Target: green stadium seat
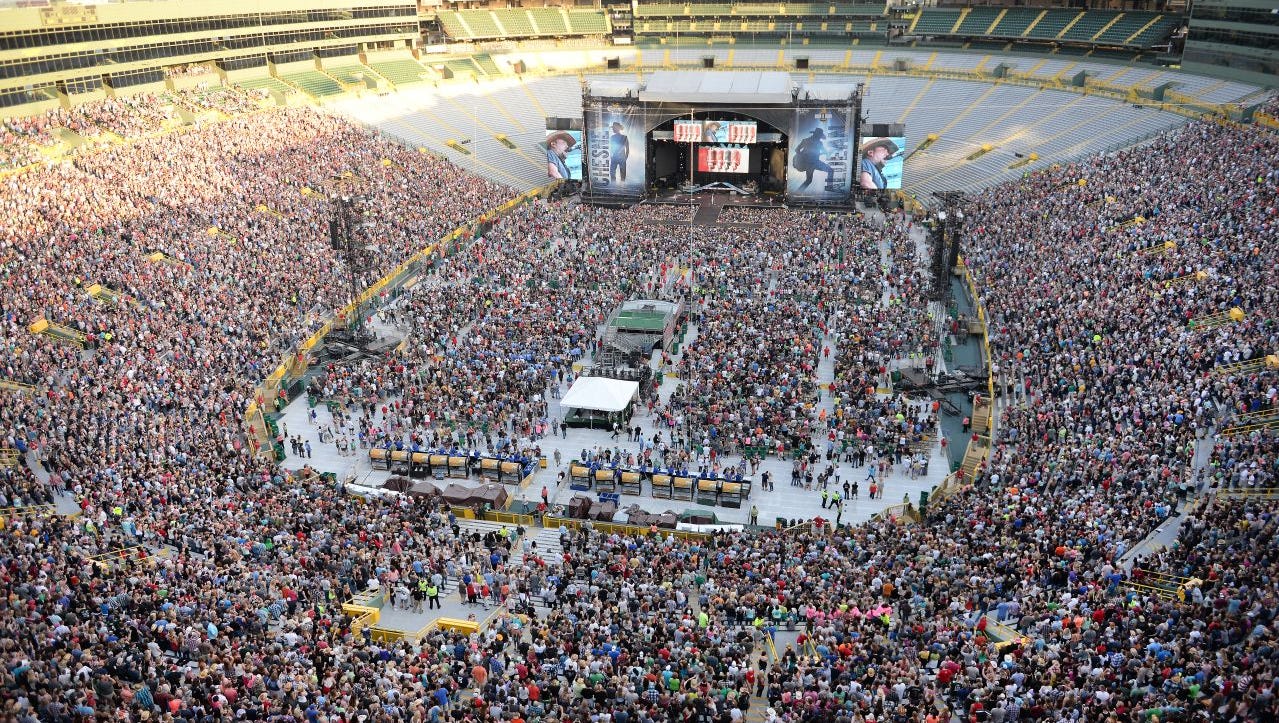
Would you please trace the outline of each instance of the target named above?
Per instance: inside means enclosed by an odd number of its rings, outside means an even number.
[[[307,94],[317,98],[328,96],[340,95],[343,91],[341,85],[332,78],[322,72],[311,70],[280,75],[281,79],[297,87]]]
[[[732,5],[727,3],[698,3],[689,5],[692,16],[705,18],[722,17],[726,17],[732,15]]]
[[[1005,15],[990,33],[991,36],[1002,37],[1020,37],[1041,13],[1041,9],[1021,8],[1009,8]]]
[[[984,36],[991,25],[1000,14],[1002,8],[978,7],[972,9],[961,23],[957,31],[959,35],[974,36]]]
[[[572,34],[593,35],[604,35],[611,32],[606,14],[599,10],[571,10],[566,13],[568,20],[569,29]]]
[[[350,85],[362,84],[364,79],[373,75],[369,68],[357,63],[345,63],[340,65],[326,66],[324,70],[327,74],[343,84]]]
[[[792,16],[827,16],[831,14],[830,11],[831,5],[827,3],[804,3],[788,3],[784,4],[784,14]]]
[[[537,8],[529,11],[533,22],[536,26],[539,34],[546,35],[564,36],[569,34],[569,29],[563,12],[557,8]]]
[[[1152,20],[1157,17],[1155,13],[1143,12],[1125,12],[1119,19],[1097,38],[1095,42],[1110,44],[1126,44],[1127,39],[1143,28]]]
[[[452,73],[455,79],[471,78],[482,74],[478,66],[469,58],[457,58],[448,60],[443,63]]]
[[[423,82],[428,71],[414,60],[406,59],[397,60],[370,61],[366,64],[376,72],[394,85],[399,86]]]
[[[641,4],[636,7],[635,17],[649,17],[658,18],[684,16],[685,12],[686,6],[682,4],[662,4]]]
[[[528,12],[522,9],[497,9],[490,12],[503,37],[530,37],[538,34],[529,18]]]
[[[948,9],[926,8],[921,10],[921,14],[913,30],[914,34],[923,35],[946,35],[951,34],[954,27],[960,16],[960,11]]]
[[[785,13],[779,12],[780,4],[762,3],[739,3],[732,6],[732,13],[735,15],[748,16],[764,16],[769,17],[781,15],[792,15],[801,13],[795,13],[788,7]]]
[[[474,37],[468,28],[464,25],[456,12],[452,11],[440,10],[437,14],[438,19],[444,32],[450,37],[456,39],[468,39]]]
[[[243,88],[252,89],[264,89],[270,91],[276,91],[285,94],[297,92],[296,88],[272,76],[248,79],[238,81],[234,84]]]
[[[1142,48],[1148,48],[1167,39],[1168,35],[1183,22],[1183,18],[1179,16],[1164,16],[1149,27],[1142,31],[1127,44]]]
[[[1077,10],[1049,10],[1040,22],[1030,29],[1025,37],[1041,39],[1054,39],[1082,12]]]
[[[494,20],[493,12],[489,10],[462,10],[457,12],[458,17],[468,26],[474,38],[495,38],[504,37],[505,35]]]
[[[476,54],[471,58],[485,75],[497,76],[502,74],[498,66],[489,54]]]
[[[884,14],[884,8],[883,4],[861,4],[833,3],[834,11],[834,15],[845,16],[865,16],[882,17]]]
[[[1121,14],[1113,11],[1087,11],[1082,17],[1061,36],[1061,40],[1067,40],[1087,42],[1091,42],[1092,38]]]

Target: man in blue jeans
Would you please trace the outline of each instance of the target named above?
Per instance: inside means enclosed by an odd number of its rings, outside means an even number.
[[[624,134],[625,126],[619,122],[613,122],[611,126],[612,133],[609,139],[610,161],[610,180],[619,183],[626,183],[626,166],[629,155],[629,138]]]

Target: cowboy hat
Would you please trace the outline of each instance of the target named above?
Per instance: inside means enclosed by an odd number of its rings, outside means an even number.
[[[549,146],[557,140],[564,140],[570,149],[571,148],[576,145],[577,141],[572,135],[564,131],[559,131],[547,136],[546,141],[547,145]]]
[[[706,121],[704,124],[704,128],[708,129],[712,127],[717,130],[721,128],[722,124],[717,121]]]
[[[877,148],[883,148],[887,150],[890,156],[898,153],[900,149],[894,141],[889,137],[875,139],[863,145],[860,152],[865,154]]]
[[[611,127],[613,131],[618,132],[624,130],[625,126],[620,122],[615,122],[612,123]]]

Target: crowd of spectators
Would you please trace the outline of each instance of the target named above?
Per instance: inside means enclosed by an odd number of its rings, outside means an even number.
[[[1199,122],[1133,150],[1033,174],[972,200],[965,256],[991,320],[993,353],[1024,381],[1032,404],[1003,411],[989,460],[958,493],[928,506],[924,524],[809,525],[786,533],[723,533],[704,540],[566,530],[554,556],[512,535],[472,538],[431,498],[353,499],[308,470],[288,476],[243,445],[238,426],[256,383],[347,298],[328,239],[323,189],[348,170],[380,255],[366,282],[510,193],[329,116],[296,109],[265,111],[93,153],[6,179],[0,201],[0,343],[4,376],[35,390],[0,390],[0,448],[35,453],[53,475],[46,490],[22,467],[3,472],[0,493],[16,507],[74,494],[79,517],[8,515],[0,535],[0,575],[9,594],[0,609],[0,710],[12,720],[564,721],[737,723],[750,711],[770,721],[1262,721],[1275,719],[1274,504],[1226,499],[1273,482],[1278,463],[1273,427],[1213,438],[1274,411],[1276,370],[1220,368],[1277,350],[1279,138],[1247,128]],[[546,419],[541,393],[562,387],[612,307],[632,293],[689,300],[699,328],[679,359],[689,387],[654,414],[720,437],[859,432],[909,437],[932,424],[928,412],[866,394],[901,348],[928,352],[918,257],[907,244],[904,217],[878,229],[853,216],[733,212],[757,229],[652,228],[642,208],[622,212],[537,202],[519,209],[444,261],[389,314],[416,332],[402,357],[331,372],[322,383],[373,436],[436,429],[471,437],[535,438]],[[473,636],[437,629],[419,641],[378,642],[339,611],[344,598],[371,587],[391,596],[421,583],[503,606],[493,625]],[[1137,584],[1161,575],[1200,581],[1165,595],[1127,584],[1122,558],[1159,522],[1187,515],[1177,545],[1140,563]],[[834,346],[834,388],[845,427],[816,413],[816,369]],[[27,331],[41,317],[83,333],[88,350]],[[794,623],[801,636],[771,659],[765,637]],[[989,618],[1000,619],[1022,637],[996,644]],[[84,292],[94,282],[116,290],[119,300],[96,301]],[[1181,501],[1202,488],[1223,495],[1191,509]],[[1213,325],[1202,320],[1236,306],[1244,320]]]

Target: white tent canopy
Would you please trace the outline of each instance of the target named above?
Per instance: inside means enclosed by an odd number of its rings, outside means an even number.
[[[639,386],[638,382],[599,377],[583,377],[576,380],[561,401],[562,407],[609,412],[617,412],[626,408],[637,394]]]

